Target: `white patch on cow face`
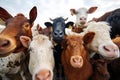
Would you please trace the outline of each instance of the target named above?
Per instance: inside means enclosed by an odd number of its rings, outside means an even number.
[[[89,24],[88,22],[88,26],[84,31],[85,33],[90,32],[95,32],[95,35],[93,40],[88,46],[89,49],[96,52],[100,54],[104,57],[108,59],[108,58],[111,59],[118,58],[119,56],[119,50],[117,45],[113,43],[110,37],[109,30],[110,32],[110,26],[106,25],[108,24],[104,22],[90,22]]]
[[[87,15],[88,15],[87,11],[89,11],[85,8],[81,8],[77,10],[76,19],[76,25],[82,25],[80,24],[85,22],[86,24],[87,19]]]
[[[40,34],[33,36],[33,38],[31,42],[29,47],[30,51],[30,57],[29,66],[30,74],[31,72],[33,79],[35,75],[36,74],[42,69],[49,69],[47,70],[53,71],[54,65],[53,48],[52,50],[52,46],[53,47],[52,43],[47,36]],[[53,78],[53,75],[50,76]],[[53,74],[52,72],[50,73]]]
[[[100,45],[98,49],[98,50],[101,54],[101,55],[107,59],[111,60],[116,58],[120,57],[119,53],[119,49],[117,45],[116,45],[112,42],[107,42],[105,43]],[[106,49],[106,47],[107,47],[107,48]]]

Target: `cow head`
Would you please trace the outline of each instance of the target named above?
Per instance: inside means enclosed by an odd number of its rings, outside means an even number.
[[[95,33],[94,32],[91,32],[87,33],[84,37],[79,35],[80,36],[76,35],[72,35],[66,36],[64,41],[63,42],[63,46],[62,61],[63,65],[67,65],[65,64],[69,65],[68,64],[75,68],[80,68],[84,66],[82,65],[86,65],[86,60],[88,60],[88,55],[89,55],[86,49],[86,45],[92,41],[94,37]]]
[[[79,25],[84,25],[86,23],[87,19],[87,15],[92,13],[98,8],[96,7],[92,7],[88,9],[84,8],[79,8],[78,10],[72,9],[70,9],[71,15],[76,15],[76,23],[77,27]]]
[[[53,41],[55,41],[57,43],[62,43],[60,42],[64,39],[65,33],[65,26],[66,28],[65,22],[68,18],[65,19],[61,17],[57,17],[59,18],[51,19],[53,22],[53,24],[49,22],[46,22],[45,24],[48,28],[48,26],[52,26],[53,29],[52,34]]]
[[[20,36],[23,35],[27,36],[32,37],[31,28],[33,25],[34,20],[35,20],[37,15],[37,11],[36,7],[33,7],[30,12],[29,15],[29,19],[28,19],[21,13],[18,14],[14,17],[7,12],[6,10],[1,7],[0,8],[0,18],[5,21],[5,25],[6,27],[0,34],[0,56],[5,56],[12,52],[16,52],[20,51],[23,47],[19,39]]]
[[[33,80],[52,80],[53,78],[53,72],[54,64],[53,49],[53,45],[52,43],[46,35],[40,34],[39,35],[38,31],[34,30],[33,32],[34,34],[32,38],[32,39],[27,36],[20,36],[20,39],[24,47],[30,48],[29,49],[30,56],[29,65],[29,70],[32,75]]]

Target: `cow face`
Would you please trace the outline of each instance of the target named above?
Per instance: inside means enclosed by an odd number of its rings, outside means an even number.
[[[70,9],[71,15],[76,15],[76,24],[79,25],[84,25],[87,21],[87,15],[94,12],[97,8],[98,7],[92,7],[88,9],[84,8],[79,8],[78,10],[72,9]]]
[[[29,19],[28,19],[22,14],[21,13],[16,15],[17,16],[13,17],[4,9],[0,7],[0,18],[6,22],[5,25],[6,23],[6,27],[0,34],[0,54],[1,56],[5,56],[9,54],[11,52],[17,52],[23,48],[23,47],[20,42],[19,38],[22,34],[23,35],[31,37],[32,33],[31,35],[31,28],[33,25],[34,20],[35,20],[37,15],[37,11],[36,7],[33,7],[30,12],[29,15]]]
[[[49,22],[46,22],[45,25],[48,26],[52,26],[53,30],[52,35],[53,40],[57,43],[62,43],[60,42],[64,39],[65,33],[65,21],[68,20],[61,17],[58,18],[52,19],[51,19],[53,22],[53,24]]]
[[[64,48],[62,55],[62,59],[63,65],[66,64],[70,65],[75,68],[79,68],[83,67],[83,64],[84,66],[87,59],[88,61],[88,57],[87,56],[89,55],[86,50],[85,46],[89,43],[91,42],[94,37],[95,33],[94,32],[91,32],[87,33],[84,37],[80,36],[72,35],[67,36],[63,42],[63,50]]]
[[[29,70],[32,75],[33,80],[52,80],[53,78],[53,74],[54,62],[53,51],[53,47],[52,43],[47,36],[40,34],[36,31],[32,33],[36,33],[35,34],[32,39],[32,41],[29,37],[25,36],[21,36],[20,39],[24,47],[29,47],[30,58],[29,63]]]

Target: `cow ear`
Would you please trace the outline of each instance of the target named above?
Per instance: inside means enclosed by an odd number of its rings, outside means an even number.
[[[27,48],[28,48],[31,41],[31,38],[26,36],[20,36],[20,40],[23,46]]]
[[[37,9],[35,5],[31,10],[29,14],[30,21],[31,25],[35,20],[37,16]]]
[[[46,22],[43,24],[47,27],[52,27],[53,26],[52,23],[48,22]]]
[[[92,7],[88,9],[88,13],[90,14],[94,12],[95,12],[98,7],[94,6],[96,7]]]
[[[72,28],[74,24],[74,22],[70,21],[66,23],[65,27],[68,28],[72,29]]]
[[[1,7],[0,8],[0,18],[4,21],[8,20],[6,19],[12,18],[12,15],[7,12],[6,10]]]
[[[75,9],[74,9],[70,9],[70,10],[72,16],[78,13],[77,12]]]
[[[92,42],[93,38],[94,38],[95,34],[94,32],[89,32],[85,34],[83,38],[84,44],[86,45],[91,42]]]
[[[38,24],[37,25],[37,29],[38,31],[42,31],[43,30],[41,26]]]

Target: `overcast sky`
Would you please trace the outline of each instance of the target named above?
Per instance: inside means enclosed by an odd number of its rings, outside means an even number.
[[[73,8],[77,9],[82,7],[86,7],[87,9],[93,6],[98,6],[98,8],[93,14],[89,14],[88,16],[88,20],[92,19],[94,17],[98,17],[105,13],[105,12],[110,11],[115,9],[120,8],[120,0],[0,0],[0,6],[6,9],[10,14],[14,16],[18,13],[22,13],[27,17],[29,16],[29,12],[33,6],[37,6],[37,9],[38,13],[37,18],[35,22],[35,25],[39,23],[42,27],[46,27],[44,26],[44,22],[49,21],[50,21],[49,18],[53,18],[54,20],[54,18],[62,16],[62,17],[67,18],[67,17],[69,18],[68,21],[75,21],[75,16],[71,16],[70,13],[70,9]]]

